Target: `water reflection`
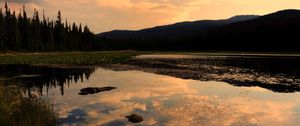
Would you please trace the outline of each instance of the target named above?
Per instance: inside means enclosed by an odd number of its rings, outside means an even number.
[[[65,86],[70,86],[69,84],[73,82],[76,83],[80,81],[83,82],[84,79],[88,79],[93,72],[94,72],[96,68],[92,67],[75,67],[69,66],[59,67],[43,66],[21,65],[1,65],[0,68],[0,78],[5,78],[1,82],[6,85],[11,84],[18,84],[18,85],[23,87],[24,92],[29,96],[33,93],[31,92],[36,93],[40,95],[44,95],[42,91],[45,87],[47,91],[51,88],[59,88],[60,90],[60,94],[64,96],[64,92]]]
[[[207,82],[185,79],[181,79],[168,76],[152,74],[139,71],[115,71],[99,68],[95,70],[95,68],[49,68],[31,68],[34,69],[40,69],[29,73],[24,69],[26,73],[18,72],[11,76],[17,76],[22,74],[31,75],[38,75],[40,76],[23,77],[25,78],[16,77],[15,82],[23,83],[27,85],[30,81],[37,80],[34,86],[39,88],[38,82],[45,86],[37,89],[43,94],[47,93],[55,95],[44,95],[40,98],[47,99],[54,99],[54,109],[59,115],[60,124],[65,125],[84,125],[89,126],[102,125],[106,126],[125,125],[135,125],[127,120],[126,116],[133,114],[140,115],[145,120],[137,125],[172,126],[194,125],[201,126],[213,126],[218,125],[222,126],[255,125],[267,126],[280,125],[291,126],[300,124],[300,93],[275,93],[271,91],[257,86],[249,87],[239,87],[230,85],[224,82],[207,81]],[[118,87],[113,90],[83,96],[78,94],[80,90],[88,87]],[[54,76],[48,78],[55,78],[57,81],[43,81],[37,78],[52,75]],[[68,88],[62,88],[58,80],[61,80],[62,85],[67,84],[69,78],[77,78],[77,81],[69,81]],[[2,74],[6,79],[9,76]],[[8,84],[12,80],[6,80]],[[85,79],[87,73],[88,80]],[[64,92],[62,96],[62,89]],[[80,81],[82,79],[86,81]]]
[[[295,125],[299,124],[300,104],[299,93],[285,94],[276,93],[259,87],[235,87],[222,82],[204,82],[192,80],[187,80],[136,71],[114,71],[103,69],[97,69],[88,81],[78,85],[72,85],[66,89],[67,93],[63,96],[55,96],[55,108],[59,113],[62,124],[71,125],[105,125],[109,126],[118,125],[134,125],[128,121],[125,116],[133,114],[141,115],[145,120],[138,125],[176,125],[180,126],[185,125],[201,125],[205,126],[214,125],[261,125],[265,126],[272,125]],[[102,92],[98,94],[83,96],[77,94],[79,90],[87,86],[96,87],[112,86],[118,88],[108,92]],[[57,94],[60,90],[52,89],[51,92]]]

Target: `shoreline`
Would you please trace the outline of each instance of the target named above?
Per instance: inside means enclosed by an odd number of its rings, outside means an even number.
[[[300,61],[300,57],[296,58],[285,59],[292,64],[283,64],[279,63],[281,59],[278,59],[278,57],[270,58],[238,58],[234,57],[226,58],[214,58],[204,57],[206,58],[192,59],[175,59],[170,58],[160,59],[149,59],[140,59],[136,58],[124,63],[105,65],[101,67],[118,71],[131,70],[135,70],[164,75],[185,79],[190,79],[204,81],[211,81],[226,82],[232,85],[237,86],[245,86],[247,87],[256,86],[268,89],[276,92],[289,93],[300,91],[300,81],[299,74],[297,65]]]

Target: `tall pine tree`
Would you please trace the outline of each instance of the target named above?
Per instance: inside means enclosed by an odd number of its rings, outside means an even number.
[[[95,37],[93,33],[89,30],[87,26],[82,29],[81,23],[78,27],[75,23],[69,23],[66,19],[66,24],[62,23],[62,18],[61,11],[58,11],[57,19],[55,21],[47,19],[43,10],[42,21],[39,16],[39,12],[34,8],[33,18],[28,18],[26,12],[25,5],[18,15],[13,11],[12,14],[8,6],[7,2],[5,2],[5,7],[4,14],[1,9],[0,16],[0,50],[29,51],[51,51],[82,50],[90,50],[97,45]]]

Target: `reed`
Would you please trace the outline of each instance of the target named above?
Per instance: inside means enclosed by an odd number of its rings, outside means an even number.
[[[55,126],[59,125],[57,115],[51,108],[49,103],[40,99],[24,99],[21,94],[21,93],[16,86],[0,86],[0,125],[7,126]]]

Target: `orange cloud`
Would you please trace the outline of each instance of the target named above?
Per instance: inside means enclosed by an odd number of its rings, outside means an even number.
[[[284,9],[293,8],[295,9],[300,8],[300,0],[276,0],[278,1],[270,0],[253,0],[249,1],[241,0],[168,0],[96,0],[28,0],[23,1],[13,0],[9,1],[12,8],[18,12],[24,2],[28,7],[28,12],[32,12],[32,8],[37,8],[40,10],[44,9],[47,15],[52,18],[56,18],[57,11],[62,10],[64,18],[68,18],[68,20],[78,22],[89,25],[96,33],[106,31],[117,29],[140,29],[153,26],[173,23],[182,21],[186,21],[206,19],[214,19],[227,18],[235,15],[248,14],[265,14]],[[3,6],[3,1],[0,5]]]

